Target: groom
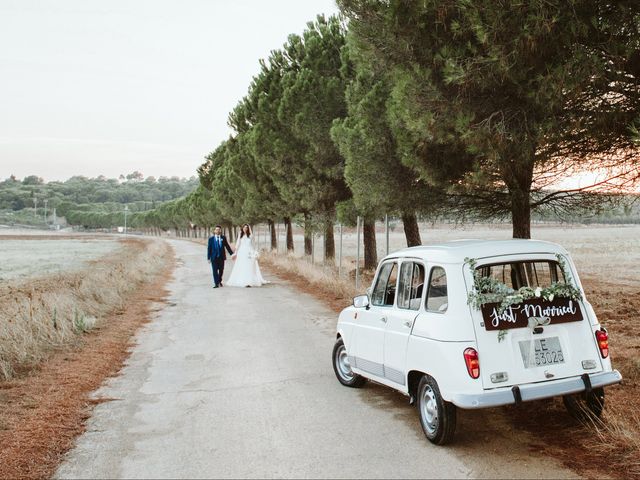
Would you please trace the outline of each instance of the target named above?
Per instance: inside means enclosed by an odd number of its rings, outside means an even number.
[[[225,236],[221,234],[222,230],[221,226],[216,225],[214,229],[214,235],[209,238],[207,250],[207,259],[212,265],[214,284],[214,288],[222,287],[222,281],[226,257],[225,248],[232,256],[233,252]]]

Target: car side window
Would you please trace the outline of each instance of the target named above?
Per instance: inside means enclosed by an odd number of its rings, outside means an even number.
[[[397,264],[394,262],[386,262],[380,269],[373,291],[371,301],[372,305],[381,306],[390,306],[394,304],[397,279]]]
[[[412,278],[412,290],[410,304],[410,309],[415,310],[419,310],[424,286],[425,278],[425,268],[422,264],[418,263],[414,263],[414,270]]]
[[[406,261],[402,263],[400,271],[400,278],[398,288],[398,298],[397,307],[404,309],[418,310],[420,306],[422,295],[424,280],[424,266],[416,262],[408,262]]]
[[[426,304],[426,311],[443,313],[447,310],[448,306],[447,281],[445,270],[441,267],[433,267],[430,272]]]
[[[413,263],[405,261],[401,264],[400,271],[400,276],[398,288],[398,299],[397,306],[400,308],[407,309],[409,308],[411,293],[413,269]]]

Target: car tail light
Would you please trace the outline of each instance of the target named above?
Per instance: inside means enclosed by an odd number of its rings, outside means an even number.
[[[596,331],[595,334],[598,345],[602,358],[607,358],[609,354],[609,350],[608,335],[607,331],[602,328]]]
[[[470,377],[475,379],[479,378],[480,371],[479,360],[477,351],[473,348],[466,348],[463,353],[468,373]]]

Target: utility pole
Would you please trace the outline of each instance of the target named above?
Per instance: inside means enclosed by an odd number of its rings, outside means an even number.
[[[47,222],[47,209],[48,199],[44,199],[44,219],[45,225]]]
[[[37,218],[37,205],[38,201],[37,197],[34,196],[33,200],[34,202],[34,218]]]
[[[125,205],[124,210],[124,234],[126,237],[127,233],[127,221],[128,205]]]

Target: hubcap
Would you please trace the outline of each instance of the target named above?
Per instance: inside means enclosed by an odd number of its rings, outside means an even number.
[[[336,353],[336,364],[341,377],[346,381],[349,381],[353,379],[354,375],[352,371],[346,350],[344,346],[345,345],[341,345]]]
[[[422,392],[420,405],[421,415],[424,424],[429,433],[433,433],[436,431],[438,422],[438,412],[435,394],[431,386],[427,385]]]

